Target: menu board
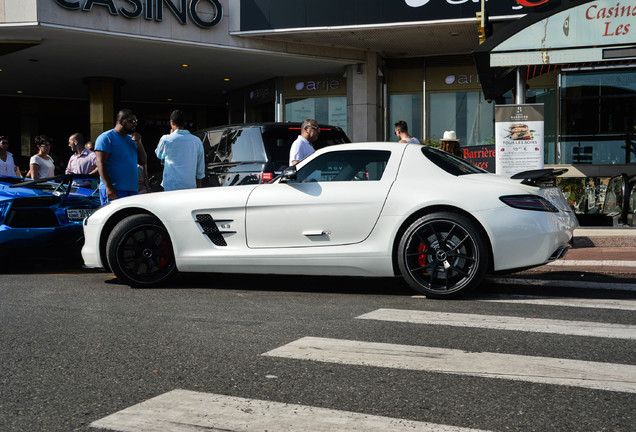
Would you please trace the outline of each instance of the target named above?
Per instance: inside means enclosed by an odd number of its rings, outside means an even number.
[[[512,105],[495,105],[495,124],[496,174],[511,176],[524,171],[544,168],[544,104],[516,104]]]

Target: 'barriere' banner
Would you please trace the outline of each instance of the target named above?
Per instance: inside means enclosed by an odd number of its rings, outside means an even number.
[[[494,144],[481,145],[461,147],[462,155],[463,159],[473,164],[474,165],[493,173],[495,172],[495,155],[496,153]]]
[[[517,104],[515,105],[495,105],[495,136],[496,158],[496,173],[511,176],[523,171],[544,168],[544,104]]]

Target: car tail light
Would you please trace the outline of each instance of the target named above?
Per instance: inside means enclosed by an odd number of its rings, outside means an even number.
[[[272,172],[262,172],[261,175],[261,183],[267,183],[273,179],[274,177],[274,173]]]
[[[513,195],[511,196],[503,196],[499,198],[504,203],[511,207],[519,209],[537,211],[557,212],[559,211],[555,206],[545,199],[539,196],[533,195]]]

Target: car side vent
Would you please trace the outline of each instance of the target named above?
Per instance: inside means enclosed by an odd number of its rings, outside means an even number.
[[[49,228],[56,227],[60,225],[59,221],[53,209],[49,208],[12,208],[5,220],[5,225],[6,225],[12,228]]]
[[[212,241],[214,245],[219,246],[228,246],[223,236],[223,234],[235,233],[235,231],[226,231],[228,230],[221,231],[216,223],[223,222],[233,222],[226,220],[220,221],[215,221],[213,217],[209,214],[197,214],[196,219],[204,234]]]

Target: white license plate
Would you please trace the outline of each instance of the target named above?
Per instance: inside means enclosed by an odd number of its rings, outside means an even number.
[[[96,209],[67,209],[66,211],[68,219],[71,220],[77,221],[81,221],[92,214]]]

